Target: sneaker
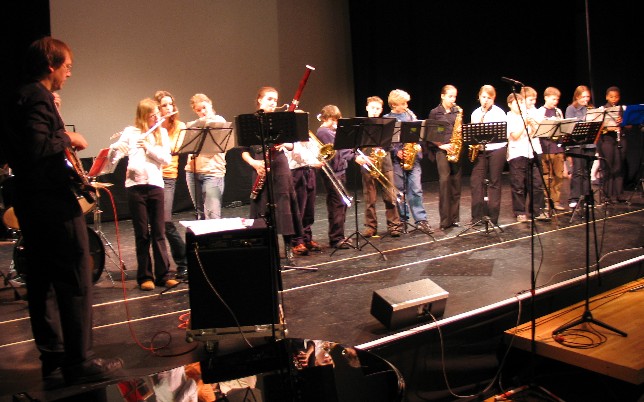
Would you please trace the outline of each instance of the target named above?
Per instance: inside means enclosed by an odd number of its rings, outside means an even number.
[[[106,358],[94,358],[83,363],[69,367],[63,368],[63,374],[65,381],[68,385],[77,384],[107,380],[108,379],[123,367],[123,361],[119,358],[110,359]]]
[[[362,233],[363,236],[367,238],[371,237],[376,236],[377,232],[377,230],[376,229],[371,227],[367,227]]]
[[[535,217],[535,220],[544,221],[550,221],[550,219],[551,219],[549,215],[545,213],[541,213],[541,214]]]
[[[298,244],[298,245],[291,248],[294,255],[299,256],[305,256],[309,255],[309,251],[307,248],[304,244]]]
[[[322,251],[322,247],[316,242],[312,240],[313,241],[307,242],[305,243],[305,247],[310,251]]]
[[[149,280],[147,280],[140,284],[139,285],[140,290],[146,291],[150,291],[154,290],[155,286],[153,281]]]
[[[569,208],[575,208],[578,204],[578,202],[576,201],[570,201],[569,204]]]
[[[165,281],[164,286],[167,288],[171,288],[176,286],[180,283],[178,280],[172,279],[170,279]]]
[[[516,219],[518,223],[519,222],[526,222],[530,221],[528,220],[526,215],[520,214],[522,215],[517,215]]]
[[[567,208],[565,206],[558,203],[554,205],[554,209],[560,211],[566,210]]]
[[[417,225],[418,229],[427,234],[432,234],[433,232],[433,230],[427,221],[421,221],[417,223]]]

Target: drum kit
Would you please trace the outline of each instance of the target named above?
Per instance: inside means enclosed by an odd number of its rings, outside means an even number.
[[[125,270],[125,264],[119,257],[117,252],[102,230],[100,202],[100,190],[110,187],[112,183],[92,181],[90,184],[96,189],[96,200],[93,204],[88,202],[82,197],[77,197],[84,216],[93,212],[93,227],[87,226],[93,283],[97,282],[104,271],[106,255],[119,270]],[[14,242],[13,259],[8,273],[5,277],[5,285],[10,284],[14,286],[25,286],[27,278],[26,269],[25,245],[20,232],[20,225],[14,211],[13,204],[13,175],[3,180],[1,187],[3,206],[0,210],[2,217],[2,223],[4,227],[0,228],[5,230],[5,237]],[[109,270],[105,271],[114,285],[114,280]],[[106,254],[106,246],[110,249],[111,255]]]

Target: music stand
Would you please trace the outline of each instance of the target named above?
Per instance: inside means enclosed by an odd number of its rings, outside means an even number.
[[[644,124],[644,104],[627,105],[622,116],[622,127],[631,126],[638,126]],[[641,192],[644,188],[644,180],[641,176],[642,172],[641,164],[638,170],[638,174],[635,180],[635,186],[632,193],[627,200],[627,204],[631,205],[631,200],[636,193]],[[642,149],[639,154],[642,155]],[[640,161],[644,158],[640,157]]]
[[[200,208],[202,203],[200,190],[197,186],[196,177],[196,160],[200,154],[212,155],[218,153],[224,153],[235,146],[232,123],[230,122],[221,122],[204,119],[199,119],[191,123],[178,135],[176,140],[171,149],[172,155],[187,154],[192,155],[191,163],[192,165],[194,196],[194,203],[196,220],[205,219],[205,212]]]
[[[573,131],[574,127],[579,121],[573,117],[568,119],[545,119],[540,122],[535,133],[531,136],[534,138],[542,138],[551,140],[562,145],[561,139],[562,140]],[[550,210],[551,217],[554,217],[555,224],[558,225],[556,209],[555,210],[553,202],[551,206],[551,197],[550,186],[552,182],[551,172],[553,168],[550,168],[548,173],[547,184],[545,176],[543,179],[544,188],[546,196],[545,202],[546,208]]]
[[[625,107],[622,117],[622,121],[621,126],[638,125],[644,124],[644,104],[636,104],[634,105],[629,105]]]
[[[338,120],[336,135],[334,143],[334,149],[338,150],[343,149],[352,149],[355,155],[360,147],[386,147],[390,146],[394,132],[396,119],[392,118],[362,117],[354,117],[352,118],[342,118]],[[379,249],[359,231],[358,212],[358,207],[359,201],[357,193],[357,184],[361,175],[360,168],[356,172],[354,192],[355,231],[342,242],[354,249],[361,251],[366,245],[370,245],[379,253],[383,260],[388,260],[383,252]],[[351,244],[351,238],[355,238],[355,245]],[[337,248],[330,254],[332,255],[341,248]],[[361,238],[365,244],[360,244]]]
[[[261,146],[265,170],[265,188],[261,191],[266,191],[266,212],[264,216],[271,241],[271,263],[278,271],[281,267],[279,261],[279,249],[276,224],[272,174],[270,166],[271,160],[271,153],[274,152],[273,145],[285,143],[302,142],[309,140],[308,127],[308,113],[297,112],[279,112],[265,113],[261,110],[256,113],[236,116],[235,121],[237,143],[242,146]],[[292,264],[288,268],[303,270],[318,271],[316,267],[299,267]],[[291,246],[285,243],[285,252]],[[281,282],[278,289],[281,290]]]
[[[396,126],[392,140],[392,142],[399,142],[403,144],[408,143],[418,143],[425,140],[421,136],[423,132],[423,125],[424,121],[417,120],[415,121],[408,121],[396,122]],[[423,230],[417,226],[408,222],[409,216],[409,207],[407,201],[407,193],[408,191],[410,171],[404,169],[402,162],[401,165],[401,170],[403,177],[403,182],[402,197],[398,204],[402,203],[403,207],[403,213],[401,217],[403,228],[402,233],[412,233],[416,231],[419,231],[431,237],[433,241],[437,241],[431,232]],[[407,228],[409,225],[414,229],[410,232],[408,232]],[[395,133],[397,129],[399,133]]]
[[[488,213],[488,207],[489,163],[490,155],[486,153],[488,144],[493,143],[498,143],[507,141],[507,122],[472,123],[462,125],[463,142],[478,146],[482,146],[485,157],[484,177],[484,191],[485,209]],[[478,225],[482,223],[485,227],[484,233],[487,234],[494,232],[500,237],[496,231],[505,232],[499,225],[494,223],[488,215],[484,215],[477,221],[470,224],[455,237],[457,237],[476,227]]]

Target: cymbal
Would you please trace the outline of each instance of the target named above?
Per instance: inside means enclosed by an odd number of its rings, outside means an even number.
[[[92,186],[98,189],[103,188],[105,188],[113,186],[113,183],[101,182],[92,182],[91,185]]]

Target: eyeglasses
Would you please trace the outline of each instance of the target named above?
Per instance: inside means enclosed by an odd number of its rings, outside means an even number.
[[[72,64],[67,64],[63,65],[68,73],[70,73],[72,69]]]

